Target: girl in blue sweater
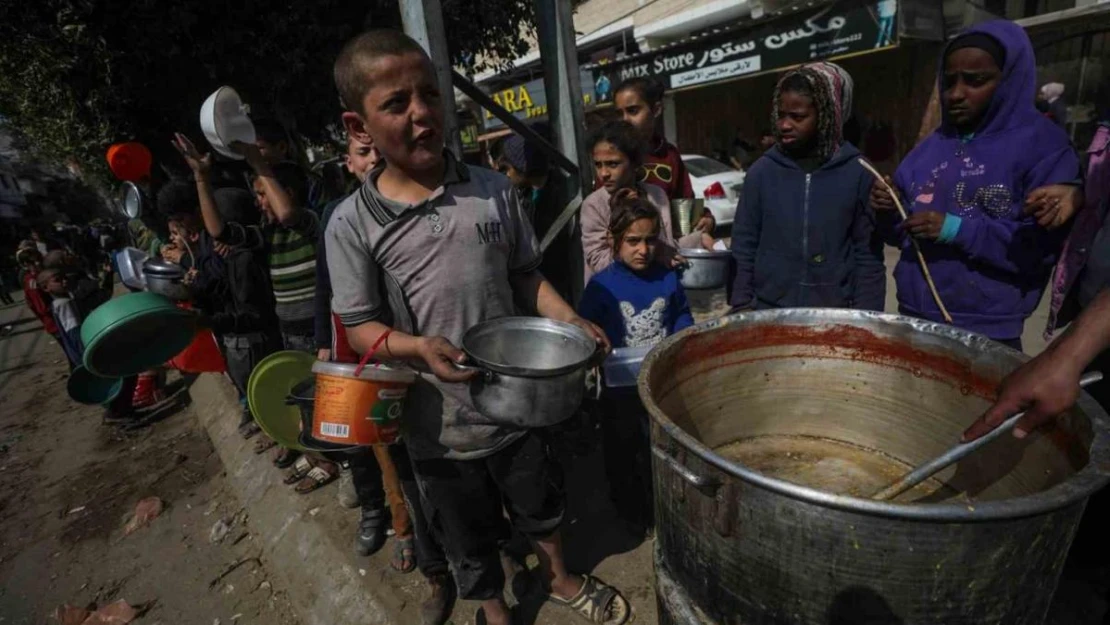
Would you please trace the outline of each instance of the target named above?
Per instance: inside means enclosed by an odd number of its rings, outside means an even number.
[[[676,273],[655,261],[661,228],[661,217],[658,210],[632,189],[620,189],[612,196],[609,234],[615,262],[593,277],[586,288],[579,305],[579,314],[602,328],[615,347],[653,346],[669,335],[692,325],[693,321],[685,294]],[[605,389],[601,402],[601,424],[606,470],[610,487],[610,495],[619,517],[630,533],[642,537],[651,523],[651,488],[647,415],[633,388]]]

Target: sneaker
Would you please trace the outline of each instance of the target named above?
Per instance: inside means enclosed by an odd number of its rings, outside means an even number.
[[[421,617],[421,625],[444,625],[450,618],[457,596],[457,592],[454,580],[447,572],[428,576],[427,581],[430,591],[430,597],[421,603],[420,609]]]
[[[356,553],[361,556],[369,556],[380,550],[384,544],[386,539],[385,529],[386,525],[386,514],[384,508],[371,508],[363,506],[361,510],[361,515],[355,547]]]
[[[352,509],[359,506],[359,499],[353,483],[352,471],[347,467],[341,467],[338,482],[338,488],[337,497],[339,505],[344,508]]]

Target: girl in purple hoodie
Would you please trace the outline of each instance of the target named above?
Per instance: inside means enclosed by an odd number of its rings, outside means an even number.
[[[940,322],[943,318],[920,271],[908,236],[918,238],[940,295],[956,325],[1020,349],[1024,321],[1036,308],[1066,235],[1066,229],[1050,231],[1038,225],[1034,217],[1023,214],[1023,203],[1032,190],[1044,186],[1078,180],[1078,159],[1064,132],[1035,109],[1036,77],[1033,48],[1024,30],[1013,22],[998,20],[975,25],[949,43],[943,54],[939,79],[943,110],[941,126],[906,156],[895,174],[894,184],[911,216],[896,229],[890,196],[876,185],[871,196],[872,207],[879,211],[889,242],[904,250],[894,273],[901,313]]]

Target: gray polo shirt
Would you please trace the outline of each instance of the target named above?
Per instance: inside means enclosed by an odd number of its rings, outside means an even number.
[[[444,183],[424,203],[408,206],[385,200],[375,186],[382,169],[373,170],[364,185],[337,207],[326,229],[326,251],[333,292],[332,309],[348,328],[375,320],[416,335],[441,336],[457,346],[468,329],[486,320],[517,314],[509,279],[512,274],[534,271],[542,260],[537,239],[512,186],[504,176],[488,170],[466,166],[449,156]],[[429,373],[421,373],[406,399],[403,429],[410,455],[418,459],[440,458],[471,459],[489,455],[523,435],[525,431],[496,424],[475,409],[466,384],[445,384]]]

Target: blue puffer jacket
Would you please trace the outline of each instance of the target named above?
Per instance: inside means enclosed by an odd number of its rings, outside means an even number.
[[[857,161],[860,154],[855,147],[845,141],[828,162],[809,174],[774,146],[752,166],[747,175],[732,232],[732,249],[737,271],[730,300],[732,307],[748,308],[829,307],[883,310],[885,301],[885,278],[882,243],[875,233],[875,219],[868,200],[872,178]]]

